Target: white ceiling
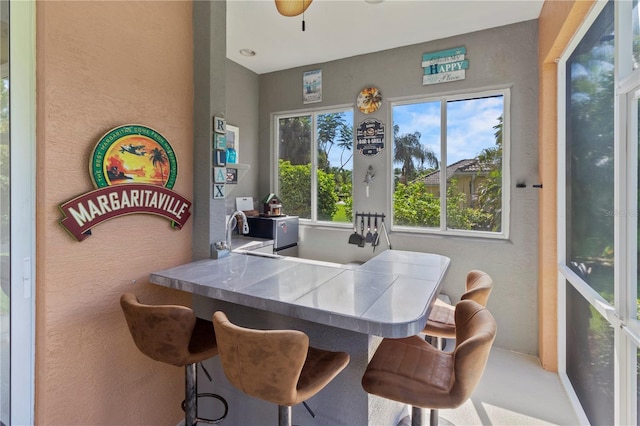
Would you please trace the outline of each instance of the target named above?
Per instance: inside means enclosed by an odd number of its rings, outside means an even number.
[[[302,32],[302,15],[294,17],[284,17],[278,13],[273,0],[227,0],[227,58],[259,74],[329,61],[447,37],[538,18],[544,0],[382,0],[314,0],[304,14],[306,31]],[[240,49],[251,49],[257,53],[252,57],[246,57],[239,54]]]

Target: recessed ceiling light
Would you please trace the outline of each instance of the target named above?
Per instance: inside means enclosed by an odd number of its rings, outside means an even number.
[[[255,56],[256,54],[256,52],[250,49],[245,49],[247,48],[243,49],[242,49],[239,51],[241,55],[249,57]]]
[[[385,0],[365,0],[365,2],[371,4],[376,4],[381,3]]]

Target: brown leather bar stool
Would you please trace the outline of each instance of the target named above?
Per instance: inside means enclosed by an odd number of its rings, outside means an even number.
[[[192,309],[178,305],[146,305],[141,303],[133,293],[124,293],[119,300],[130,332],[137,347],[141,352],[154,360],[185,368],[185,399],[181,405],[185,413],[185,426],[194,426],[197,422],[218,423],[226,417],[228,410],[228,405],[225,399],[217,394],[207,393],[197,394],[197,374],[196,367],[198,363],[217,355],[218,351],[214,330],[211,322],[196,317]],[[216,419],[197,418],[197,402],[199,397],[210,397],[218,400],[224,405],[224,412],[222,416]],[[208,372],[204,370],[206,375],[211,379]]]
[[[309,346],[309,338],[305,333],[295,330],[257,330],[238,326],[230,322],[223,312],[218,311],[213,314],[213,322],[217,338],[220,358],[224,373],[228,379],[235,387],[248,395],[278,405],[279,425],[291,425],[291,406],[301,403],[313,396],[322,389],[348,365],[350,358],[346,352],[333,352],[315,348]]]
[[[456,336],[454,313],[455,307],[439,299],[437,299],[430,313],[426,324],[422,333],[436,338],[436,347],[443,350],[443,339],[452,339]],[[467,275],[466,280],[465,293],[461,296],[461,300],[471,299],[485,307],[493,286],[493,279],[486,273],[479,270],[470,270]]]
[[[431,408],[430,425],[438,425],[438,408],[455,408],[461,405],[469,398],[476,387],[484,371],[497,329],[496,323],[491,313],[483,306],[472,300],[462,300],[455,306],[456,346],[453,352],[445,352],[434,347],[419,336],[396,339],[385,338],[378,347],[362,378],[362,386],[367,393],[412,405],[412,426],[422,425],[422,408]]]

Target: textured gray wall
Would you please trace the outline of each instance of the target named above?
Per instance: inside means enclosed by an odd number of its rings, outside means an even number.
[[[394,232],[390,237],[394,249],[438,252],[450,256],[453,261],[444,290],[455,301],[461,296],[466,271],[476,268],[484,269],[494,277],[495,289],[488,304],[501,326],[496,345],[504,348],[537,355],[537,191],[530,186],[537,181],[537,32],[537,21],[531,21],[504,27],[338,61],[259,76],[230,61],[226,61],[227,121],[240,127],[240,162],[250,164],[252,168],[232,192],[227,202],[227,211],[236,196],[248,195],[258,199],[270,191],[271,113],[340,105],[353,105],[358,92],[364,87],[371,85],[380,88],[385,100],[412,96],[475,91],[499,87],[511,87],[511,170],[510,239],[506,241],[410,234]],[[383,176],[389,173],[389,140],[381,156],[370,158],[355,154],[355,210],[389,212],[388,195],[391,190]],[[301,227],[301,256],[338,262],[365,261],[373,255],[372,251],[346,244],[350,230],[326,228]],[[422,53],[465,45],[470,66],[464,81],[428,86],[422,86],[420,61]],[[323,69],[323,102],[309,105],[301,104],[302,71]],[[364,197],[364,185],[359,185],[370,163],[378,176],[370,188],[370,198]],[[386,101],[379,111],[371,115],[386,123],[390,135],[390,112]],[[527,181],[528,189],[515,189],[515,182]],[[367,117],[356,111],[355,124]],[[385,249],[384,240],[379,249]]]
[[[259,114],[258,96],[259,90],[259,76],[251,71],[227,59],[226,64],[226,88],[228,95],[226,100],[227,124],[239,127],[239,136],[240,142],[238,155],[239,163],[250,165],[250,170],[239,181],[237,185],[227,185],[227,214],[235,208],[235,198],[242,196],[252,196],[259,201],[265,194],[258,193],[258,171],[263,163],[258,156]]]
[[[193,228],[192,237],[192,258],[199,259],[210,257],[210,244],[225,239],[225,200],[212,199],[212,158],[211,154],[212,132],[212,116],[224,116],[225,110],[226,83],[225,79],[226,63],[226,2],[193,2],[194,76],[194,176]]]
[[[537,258],[538,190],[531,187],[538,180],[538,107],[537,20],[497,28],[341,60],[261,75],[259,87],[259,123],[257,158],[268,159],[271,155],[272,113],[333,106],[355,105],[356,96],[363,87],[378,86],[384,98],[382,108],[367,117],[355,110],[355,125],[369,117],[380,119],[387,127],[386,150],[372,159],[356,153],[354,157],[354,210],[389,213],[391,187],[384,175],[391,175],[390,164],[392,126],[388,100],[438,94],[474,92],[487,89],[509,87],[511,91],[511,188],[509,240],[451,237],[393,232],[390,236],[393,249],[440,253],[452,257],[452,264],[443,290],[456,302],[463,292],[465,275],[470,269],[482,269],[493,275],[495,286],[488,305],[500,325],[495,345],[508,349],[534,355],[538,354],[537,295]],[[371,247],[362,248],[346,243],[352,230],[302,226],[300,254],[304,257],[340,262],[365,261],[373,255]],[[427,86],[422,85],[421,54],[460,46],[466,46],[469,65],[465,80]],[[302,104],[302,75],[304,71],[322,69],[323,102],[309,105]],[[271,172],[265,161],[259,161],[251,166],[258,177],[257,196],[269,193]],[[363,181],[368,165],[373,165],[377,176],[370,188],[370,197],[366,199]],[[515,183],[523,181],[528,184],[527,189],[515,189]],[[386,248],[384,240],[378,250]]]

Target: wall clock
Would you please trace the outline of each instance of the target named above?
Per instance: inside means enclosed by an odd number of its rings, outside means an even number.
[[[369,114],[374,112],[378,110],[381,104],[382,100],[382,96],[379,90],[373,87],[369,87],[362,90],[359,94],[357,98],[357,106],[360,111],[365,114]]]

